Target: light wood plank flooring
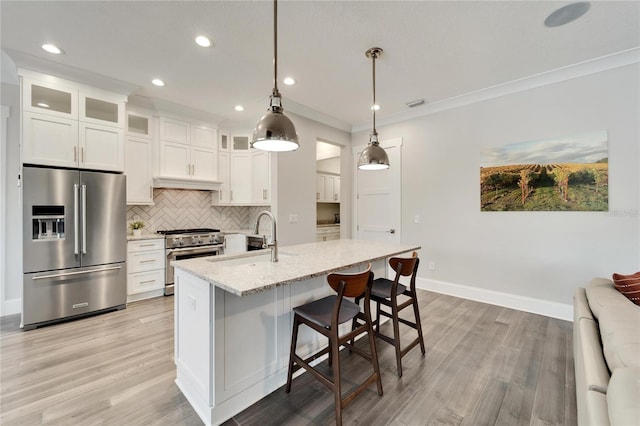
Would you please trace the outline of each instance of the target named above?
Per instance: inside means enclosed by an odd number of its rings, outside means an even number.
[[[576,412],[571,333],[572,323],[424,291],[420,291],[420,305],[427,350],[424,358],[417,347],[403,359],[404,375],[400,380],[396,374],[393,347],[377,340],[385,396],[379,398],[374,386],[357,398],[343,413],[344,424],[402,425],[576,425]],[[45,424],[62,425],[198,425],[202,423],[174,383],[175,369],[173,362],[173,298],[158,298],[131,304],[125,310],[25,332],[18,329],[18,316],[3,318],[0,324],[0,424],[25,426]],[[334,425],[332,394],[306,373],[293,381],[291,394],[285,394],[283,387],[228,421],[226,425]],[[368,372],[358,356],[342,353],[343,391],[357,384]]]

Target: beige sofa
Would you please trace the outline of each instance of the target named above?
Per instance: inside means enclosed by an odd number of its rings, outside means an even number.
[[[586,287],[576,289],[574,297],[574,326],[573,337],[578,418],[578,425],[611,426],[640,426],[640,306],[636,305],[615,289],[612,282],[607,279],[595,278]]]

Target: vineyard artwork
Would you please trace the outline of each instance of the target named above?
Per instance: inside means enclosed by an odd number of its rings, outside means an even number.
[[[481,211],[608,211],[608,143],[607,130],[585,134],[548,140],[513,143],[483,150],[481,154],[480,182],[481,186]]]

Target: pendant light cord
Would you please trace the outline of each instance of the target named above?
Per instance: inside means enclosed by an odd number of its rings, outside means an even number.
[[[274,77],[274,81],[273,96],[280,96],[277,85],[277,0],[274,0],[273,4],[274,26],[274,57],[273,61]]]
[[[375,114],[376,108],[376,79],[375,66],[375,62],[377,55],[375,51],[371,53],[372,63],[372,67],[373,95],[372,116],[373,128],[372,133],[377,135],[376,126],[376,112]]]

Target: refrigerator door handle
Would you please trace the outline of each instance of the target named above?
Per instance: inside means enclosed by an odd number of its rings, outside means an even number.
[[[82,185],[82,242],[82,254],[85,255],[87,254],[86,249],[86,226],[87,212],[86,189],[86,185]]]
[[[108,271],[121,269],[121,266],[114,266],[110,267],[95,269],[80,271],[71,272],[55,274],[37,276],[33,276],[31,280],[38,280],[45,279],[62,277],[93,273],[98,272]]]
[[[77,255],[79,254],[79,185],[74,183],[74,254]]]

